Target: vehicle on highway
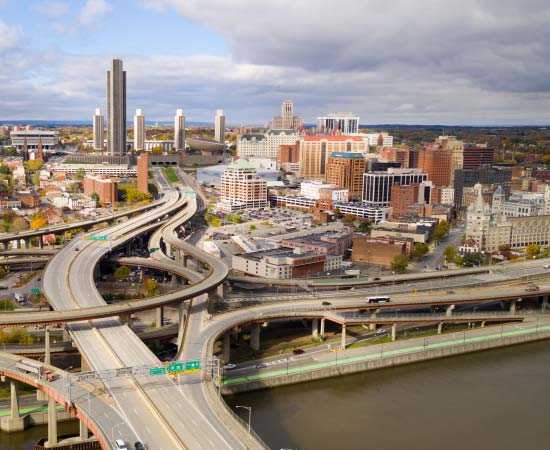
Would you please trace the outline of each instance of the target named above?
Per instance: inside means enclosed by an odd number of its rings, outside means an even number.
[[[121,439],[117,439],[116,441],[115,439],[115,448],[118,450],[128,450],[128,448],[125,442]]]
[[[0,286],[0,290],[4,290],[9,288],[6,286]]]
[[[146,450],[144,445],[140,442],[138,441],[136,442],[135,442],[134,446],[135,450]]]
[[[293,352],[294,355],[298,355],[303,354],[306,352],[302,349],[294,349]]]
[[[79,251],[79,247],[77,247],[76,246],[75,251]]]
[[[27,374],[31,374],[35,375],[39,378],[42,378],[50,382],[55,380],[55,377],[53,373],[45,368],[43,364],[37,361],[27,359],[23,359],[16,363],[16,371],[21,372]]]
[[[386,334],[387,332],[384,328],[380,328],[376,330],[375,334],[378,335]]]
[[[237,366],[234,364],[227,364],[223,366],[223,369],[228,370],[234,369]]]
[[[331,303],[327,301],[323,301],[322,304],[324,306],[330,306],[331,304]]]
[[[367,297],[366,301],[370,304],[387,303],[389,303],[391,300],[389,296],[375,296],[371,297]]]
[[[268,366],[267,365],[266,363],[260,363],[256,365],[255,368],[258,369],[264,368]]]
[[[550,264],[548,263],[547,263],[543,265],[543,268],[546,269],[550,269]]]
[[[372,280],[375,281],[379,281],[382,279],[380,277],[376,277]]]

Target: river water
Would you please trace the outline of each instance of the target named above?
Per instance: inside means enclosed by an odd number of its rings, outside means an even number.
[[[241,405],[252,406],[252,427],[273,450],[285,449],[308,450],[347,450],[358,449],[381,450],[537,450],[550,448],[550,340],[536,343],[495,350],[302,384],[236,395],[226,399],[230,406]],[[247,410],[237,409],[239,415],[247,420]]]

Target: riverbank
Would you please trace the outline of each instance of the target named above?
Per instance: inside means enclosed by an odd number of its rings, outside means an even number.
[[[550,338],[550,323],[546,321],[541,323],[532,321],[518,325],[504,325],[500,327],[483,328],[467,332],[412,339],[339,352],[328,353],[306,360],[303,365],[283,367],[277,370],[262,370],[244,376],[226,375],[222,382],[221,392],[225,395],[299,383],[401,365],[475,352],[521,344]]]

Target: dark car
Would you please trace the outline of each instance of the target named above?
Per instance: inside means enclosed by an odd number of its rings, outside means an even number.
[[[79,251],[79,247],[77,247],[76,246],[75,251]]]
[[[331,304],[331,303],[327,301],[323,301],[322,304],[324,306],[330,306]]]
[[[294,355],[298,355],[303,354],[306,352],[302,349],[294,349],[293,352]]]
[[[146,450],[144,445],[140,442],[138,441],[139,442],[135,442],[134,446],[135,450]]]
[[[377,277],[372,280],[374,281],[379,281],[382,279],[379,277]]]

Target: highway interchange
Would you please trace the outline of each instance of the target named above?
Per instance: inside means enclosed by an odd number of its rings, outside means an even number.
[[[159,360],[127,325],[122,324],[116,316],[189,299],[191,311],[180,332],[185,335],[185,342],[177,356],[182,360],[210,361],[215,340],[227,331],[240,324],[291,316],[308,316],[308,311],[327,312],[337,309],[372,308],[363,301],[366,294],[392,293],[392,308],[440,304],[478,302],[482,299],[498,300],[550,294],[550,286],[542,285],[535,294],[513,280],[544,276],[546,272],[539,260],[520,263],[510,268],[494,268],[488,273],[484,270],[464,271],[472,275],[434,280],[418,281],[423,275],[410,278],[411,284],[388,285],[335,292],[312,291],[303,295],[290,294],[254,296],[257,305],[213,316],[206,312],[207,293],[223,282],[229,273],[224,263],[178,238],[176,230],[202,208],[202,200],[194,194],[172,186],[158,173],[163,198],[140,215],[122,223],[76,238],[53,256],[44,273],[44,293],[56,311],[52,313],[28,313],[22,321],[26,323],[43,323],[65,321],[73,339],[90,369],[98,371],[115,368],[160,365]],[[154,377],[141,376],[103,379],[103,383],[123,420],[116,429],[117,435],[127,442],[141,441],[151,448],[221,449],[262,448],[261,443],[241,434],[239,425],[222,418],[220,399],[212,399],[208,383],[203,382],[204,373],[184,375],[177,383],[164,376]],[[129,303],[106,305],[95,286],[93,272],[96,265],[112,249],[145,232],[155,229],[148,247],[167,245],[167,253],[155,252],[149,262],[136,258],[124,259],[128,264],[149,265],[186,277],[192,284],[179,291]],[[209,269],[204,275],[178,264],[177,252],[197,259]],[[104,414],[93,414],[103,431],[112,426],[112,418],[108,417],[113,406],[105,406]],[[0,314],[0,325],[14,325],[14,314]],[[85,239],[100,234],[109,234],[109,244]],[[333,298],[334,304],[326,307],[320,304],[323,298]],[[418,296],[419,292],[435,288],[444,290]],[[448,292],[466,286],[475,287],[470,291]],[[184,174],[180,174],[183,186],[192,184]],[[234,298],[230,301],[244,303],[251,298]],[[487,289],[480,289],[479,285],[495,284]],[[94,403],[96,409],[101,409],[101,403]],[[300,364],[292,360],[284,363]],[[167,214],[174,216],[166,221]]]

